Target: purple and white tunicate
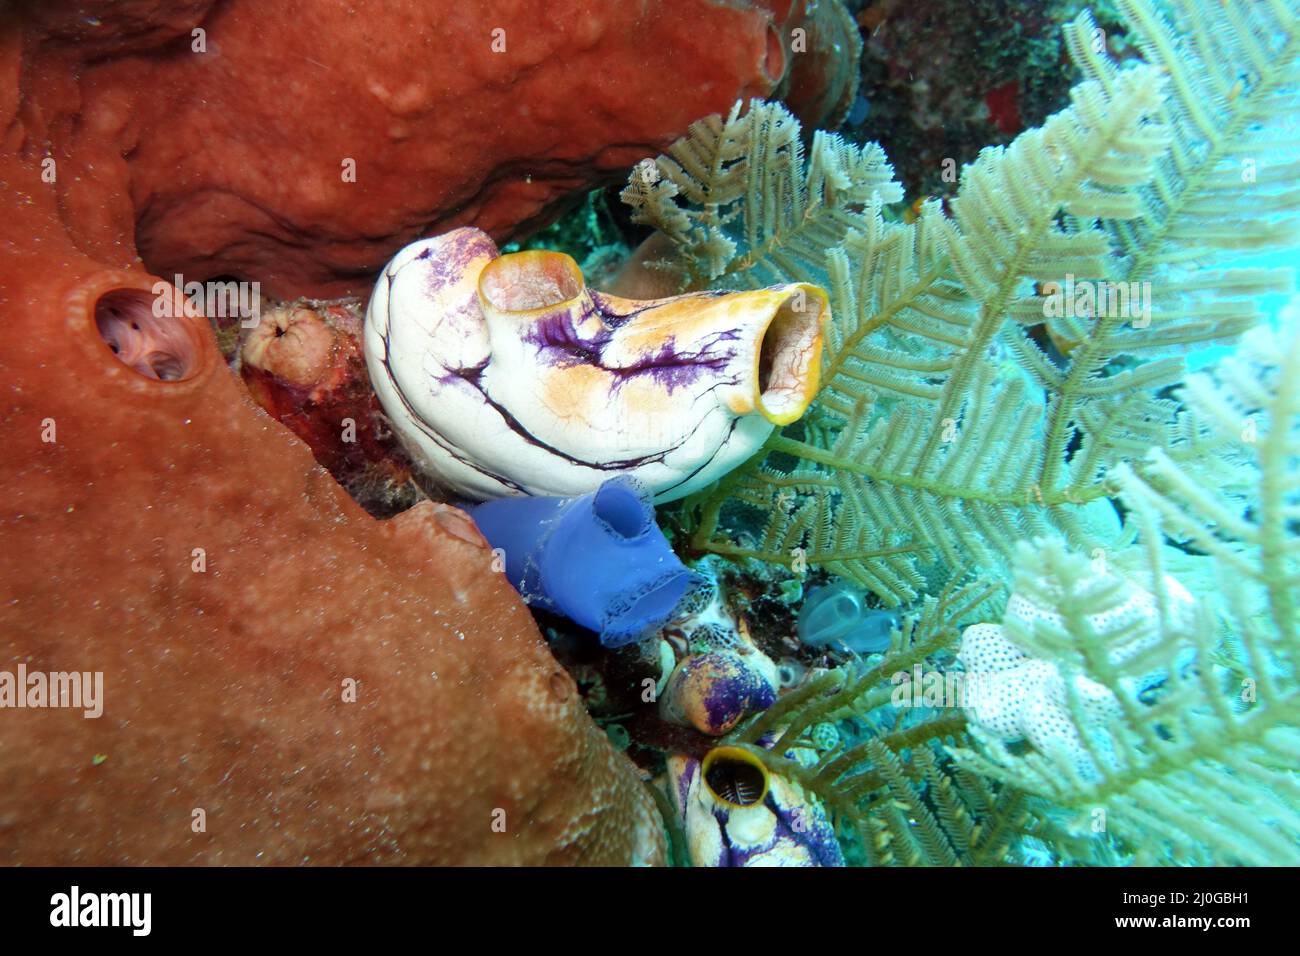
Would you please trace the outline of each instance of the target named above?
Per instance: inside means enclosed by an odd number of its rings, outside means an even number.
[[[715,480],[754,454],[775,427],[800,418],[818,389],[823,333],[830,314],[825,291],[810,284],[794,284],[746,292],[704,292],[651,301],[628,300],[589,290],[571,257],[546,250],[500,255],[491,238],[477,229],[463,228],[407,246],[384,268],[371,298],[366,321],[365,350],[371,378],[384,409],[418,465],[432,478],[476,501],[512,495],[578,496],[593,491],[609,478],[630,473],[651,489],[656,501],[673,501]]]

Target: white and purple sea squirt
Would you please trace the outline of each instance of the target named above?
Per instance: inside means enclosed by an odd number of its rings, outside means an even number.
[[[618,474],[631,474],[649,487],[657,503],[677,499],[712,482],[755,453],[775,427],[799,419],[817,392],[828,301],[824,290],[809,284],[794,284],[746,292],[700,292],[651,301],[630,300],[589,290],[572,257],[542,250],[501,255],[491,238],[477,229],[463,228],[406,246],[382,271],[368,307],[364,345],[371,379],[387,415],[421,470],[453,491],[476,501],[514,495],[578,496]]]
[[[819,800],[805,794],[798,785],[768,772],[761,760],[744,747],[720,746],[707,753],[702,761],[679,754],[668,758],[666,780],[693,867],[745,867],[768,866],[797,867],[844,866],[844,857],[831,822]]]

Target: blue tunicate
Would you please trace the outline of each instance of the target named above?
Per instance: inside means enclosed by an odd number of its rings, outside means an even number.
[[[599,633],[602,644],[617,647],[652,635],[672,614],[684,595],[702,581],[679,561],[656,524],[651,496],[644,486],[626,475],[605,481],[594,493],[575,498],[522,497],[494,500],[467,509],[492,547],[503,549],[506,576],[529,605],[565,615],[582,626]]]
[[[869,101],[862,95],[858,95],[855,99],[847,120],[848,125],[855,127],[860,126],[865,122],[868,117],[870,110]]]
[[[801,641],[808,646],[845,649],[861,654],[888,650],[892,630],[898,625],[900,617],[897,611],[867,608],[863,593],[846,582],[837,582],[830,585],[812,589],[798,615],[797,628]]]

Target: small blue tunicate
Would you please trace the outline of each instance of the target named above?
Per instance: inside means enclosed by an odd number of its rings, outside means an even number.
[[[801,642],[816,647],[834,647],[862,654],[888,650],[892,630],[898,625],[900,618],[896,611],[867,608],[863,593],[846,582],[837,582],[828,586],[816,588],[810,592],[798,616],[797,627]]]
[[[870,111],[869,101],[863,95],[858,95],[853,104],[847,121],[850,126],[856,127],[862,125],[866,120]]]
[[[654,637],[687,593],[701,584],[700,576],[689,571],[674,554],[656,523],[651,491],[636,479],[622,475],[606,480],[596,491],[576,498],[516,497],[497,499],[469,507],[470,514],[491,546],[504,551],[506,577],[530,606],[563,614],[585,628],[599,632],[603,645],[613,647]]]

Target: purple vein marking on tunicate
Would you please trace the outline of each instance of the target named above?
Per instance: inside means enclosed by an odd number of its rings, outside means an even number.
[[[593,293],[592,307],[585,310],[576,322],[570,312],[561,311],[542,316],[524,336],[524,340],[538,349],[540,356],[552,365],[567,366],[586,364],[599,368],[614,377],[612,391],[638,376],[651,376],[671,394],[675,389],[687,387],[705,372],[721,373],[735,357],[734,349],[715,350],[722,343],[738,341],[740,333],[733,328],[717,332],[694,350],[677,352],[675,336],[668,336],[656,352],[627,365],[608,364],[603,357],[615,331],[642,310],[619,314],[611,312],[602,299]],[[577,328],[594,314],[600,316],[600,329],[585,339]]]
[[[445,384],[451,384],[447,379],[460,379],[475,389],[486,405],[496,411],[504,424],[528,443],[573,464],[602,471],[621,470],[663,461],[667,456],[689,442],[703,422],[697,422],[695,427],[677,443],[654,454],[637,458],[605,463],[594,462],[572,456],[538,439],[503,406],[493,400],[487,393],[481,379],[486,366],[486,362],[477,366],[449,371],[449,376],[438,378]],[[463,465],[520,493],[524,493],[522,486],[468,458],[436,432],[421,418],[401,387],[390,361],[390,331],[383,334],[384,354],[381,362],[404,407],[421,431],[451,457]],[[709,458],[677,482],[660,492],[666,493],[688,482],[711,465],[721,451],[729,442],[739,421],[731,421],[727,436]],[[644,310],[635,310],[621,315],[610,314],[610,320],[619,324]],[[713,386],[705,394],[711,393],[719,386]]]
[[[766,850],[772,848],[783,842],[790,842],[803,845],[808,835],[801,831],[797,834],[787,816],[776,803],[770,791],[763,801],[764,805],[772,814],[775,818],[774,832]]]
[[[522,336],[523,341],[535,347],[552,364],[572,365],[577,364],[600,364],[598,359],[611,338],[611,330],[602,326],[593,336],[584,339],[578,332],[571,313],[561,310],[540,317]],[[585,321],[592,313],[586,310],[580,319]]]
[[[482,368],[457,370],[457,375],[477,388],[485,403],[497,413],[505,425],[528,443],[570,463],[602,471],[619,471],[661,461],[693,436],[695,429],[678,443],[653,454],[609,462],[594,462],[571,455],[539,439],[530,431],[504,406],[492,399],[481,383]]]
[[[719,807],[715,807],[711,812],[718,826],[721,844],[719,848],[718,867],[728,866],[733,854],[739,854],[739,858],[743,860],[745,856],[744,851],[738,851],[733,845],[731,837],[727,829],[729,814]]]
[[[432,247],[426,248],[412,261],[422,261],[427,264],[422,268],[426,293],[434,297],[444,288],[453,284],[461,278],[470,262],[482,255],[493,256],[496,250],[490,239],[467,231],[457,235],[453,238],[443,240],[436,258],[431,257]]]
[[[490,360],[490,356],[473,366],[450,368],[443,366],[445,370],[442,374],[434,375],[433,379],[443,386],[452,386],[461,382],[467,383],[477,390],[482,391],[479,381],[480,377],[485,370]]]
[[[449,377],[460,379],[476,389],[484,403],[498,414],[504,424],[528,443],[573,464],[603,471],[617,471],[662,461],[670,454],[689,442],[703,422],[699,422],[678,442],[653,454],[608,462],[596,462],[571,455],[539,439],[515,417],[513,413],[490,396],[482,379],[491,357],[474,367],[449,370]],[[682,480],[688,481],[710,464],[721,450],[721,444],[708,459]],[[723,384],[735,384],[729,381],[719,383],[709,388],[702,397],[709,395]],[[724,445],[728,442],[737,424],[737,420],[731,423]]]
[[[804,839],[812,848],[814,854],[821,866],[827,867],[842,865],[843,859],[834,830],[825,819],[814,818],[809,826],[808,816],[811,810],[804,810]]]
[[[530,444],[573,464],[598,470],[619,470],[662,461],[669,454],[688,442],[699,428],[700,422],[678,443],[655,454],[639,458],[607,463],[597,463],[571,456],[536,438],[507,410],[489,397],[481,381],[487,361],[476,366],[453,370],[439,380],[448,385],[447,379],[463,381],[477,392],[485,404],[496,412],[506,426]],[[522,487],[499,474],[488,470],[466,458],[434,431],[420,418],[397,381],[388,360],[388,338],[384,337],[385,354],[382,362],[404,406],[421,430],[453,458],[470,468],[522,493]],[[736,419],[730,423],[727,435],[710,456],[678,481],[661,490],[660,495],[669,492],[689,482],[713,463],[723,448],[728,445],[740,420]]]
[[[453,459],[468,468],[520,494],[526,493],[523,487],[506,477],[491,471],[464,456],[460,451],[435,432],[420,416],[408,398],[391,364],[391,330],[386,330],[382,336],[383,352],[381,363],[389,380],[408,415],[410,421],[414,422],[425,435]]]
[[[712,682],[704,700],[705,708],[712,726],[719,726],[732,720],[737,716],[737,711],[743,713],[746,709],[753,692],[752,676],[733,665],[729,665],[725,676]]]
[[[773,793],[769,791],[763,802],[776,818],[773,845],[783,839],[803,846],[818,866],[829,867],[841,865],[842,861],[833,829],[813,813],[811,805],[785,809],[776,802]],[[795,813],[801,814],[802,820],[797,822],[794,818]]]
[[[500,483],[502,486],[522,494],[526,493],[525,489],[520,485],[500,474],[482,467],[479,463],[466,457],[421,419],[393,374],[386,352],[383,363],[390,379],[405,409],[421,431],[453,459],[466,467]]]
[[[699,766],[698,762],[694,761],[687,761],[685,769],[679,778],[678,783],[678,805],[683,808],[688,807],[688,798],[690,786],[697,773]]]
[[[697,475],[713,464],[721,450],[729,444],[740,419],[733,419],[730,424],[726,438],[721,442],[710,457],[681,479],[673,484],[659,491],[657,495],[663,495],[675,490],[679,487],[694,479]]]

